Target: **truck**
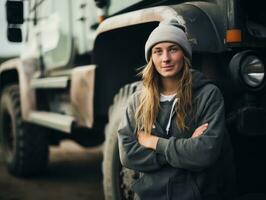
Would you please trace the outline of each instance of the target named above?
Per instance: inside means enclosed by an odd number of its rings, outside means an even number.
[[[186,28],[189,40],[193,50],[192,65],[220,88],[225,100],[226,123],[233,145],[236,170],[236,199],[265,199],[266,161],[265,157],[266,127],[265,61],[266,55],[266,13],[264,12],[263,1],[255,0],[129,0],[125,1],[113,0],[15,0],[6,0],[7,36],[9,41],[26,43],[19,56],[0,64],[0,126],[1,146],[4,153],[8,171],[15,176],[26,177],[43,172],[48,164],[49,152],[49,145],[57,145],[64,139],[71,139],[87,147],[103,144],[103,178],[104,194],[106,199],[134,199],[134,193],[129,185],[139,177],[139,173],[122,166],[119,159],[117,132],[120,120],[129,99],[139,86],[139,79],[136,75],[136,69],[145,65],[144,45],[150,33],[160,21],[175,17]]]

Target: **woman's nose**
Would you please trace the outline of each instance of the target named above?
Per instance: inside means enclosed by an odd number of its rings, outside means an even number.
[[[168,52],[166,51],[164,51],[162,55],[162,61],[164,62],[168,62],[170,60],[170,56]]]

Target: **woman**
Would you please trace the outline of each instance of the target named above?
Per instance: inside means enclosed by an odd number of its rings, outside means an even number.
[[[121,122],[118,135],[120,159],[123,166],[140,172],[140,178],[132,184],[132,189],[136,194],[137,198],[147,200],[175,199],[182,200],[208,200],[231,199],[233,193],[234,177],[234,172],[231,146],[225,125],[224,110],[224,103],[222,95],[217,87],[204,79],[200,72],[190,69],[190,61],[193,54],[187,38],[184,27],[180,26],[175,18],[161,23],[153,30],[148,39],[145,46],[145,57],[148,63],[141,73],[143,85],[130,99],[125,115]]]

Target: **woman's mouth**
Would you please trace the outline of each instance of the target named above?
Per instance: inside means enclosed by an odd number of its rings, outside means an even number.
[[[161,67],[165,68],[169,68],[175,66],[173,65],[165,65]]]
[[[170,70],[175,66],[173,65],[166,65],[161,67],[163,68],[162,69],[166,70]]]

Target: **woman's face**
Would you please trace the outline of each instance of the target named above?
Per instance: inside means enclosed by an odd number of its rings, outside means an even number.
[[[158,73],[164,78],[171,78],[177,75],[177,74],[181,69],[183,65],[183,59],[184,55],[182,50],[177,44],[169,42],[163,42],[157,44],[152,48],[152,52],[151,53],[153,62]]]

